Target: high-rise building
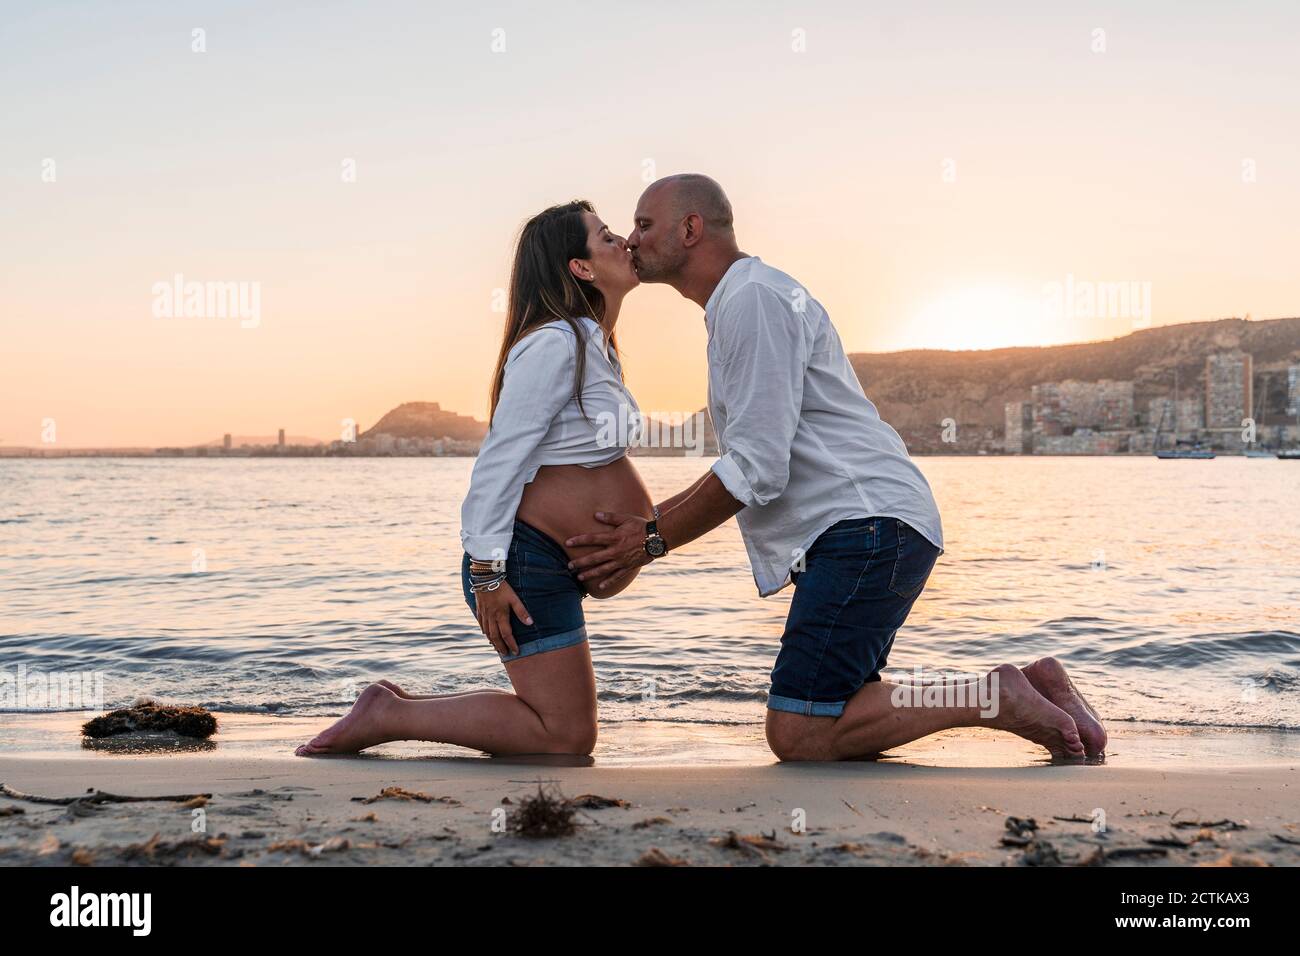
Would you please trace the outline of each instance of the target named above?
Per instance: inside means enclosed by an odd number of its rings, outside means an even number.
[[[1300,417],[1300,365],[1293,365],[1288,367],[1287,374],[1288,388],[1287,415]]]
[[[282,427],[278,432],[278,448],[285,448],[285,431]]]
[[[227,451],[231,450],[232,446],[232,436],[230,433],[226,433],[223,438],[223,449]]]
[[[1020,401],[1005,403],[1005,428],[1004,447],[1007,454],[1028,454],[1032,452],[1034,418],[1033,413],[1033,406],[1031,402]]]
[[[1252,356],[1237,350],[1207,355],[1205,369],[1205,428],[1241,428],[1243,419],[1253,415],[1253,365]]]

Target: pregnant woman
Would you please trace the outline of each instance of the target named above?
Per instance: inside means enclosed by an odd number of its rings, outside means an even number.
[[[577,201],[545,210],[524,225],[515,254],[504,337],[492,383],[490,429],[476,461],[462,511],[463,585],[468,605],[503,662],[514,692],[488,689],[445,695],[411,695],[387,680],[366,687],[349,714],[296,751],[298,755],[350,753],[388,741],[414,739],[451,743],[495,754],[556,753],[589,755],[597,737],[596,689],[581,603],[586,592],[566,563],[593,548],[565,549],[559,542],[582,532],[605,530],[592,521],[594,511],[649,515],[655,509],[627,454],[627,444],[635,439],[640,412],[625,384],[613,334],[624,297],[639,281],[624,240],[610,231],[587,202]],[[599,592],[602,599],[625,589],[636,570]]]

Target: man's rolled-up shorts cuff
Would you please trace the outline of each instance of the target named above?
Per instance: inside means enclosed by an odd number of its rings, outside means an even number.
[[[519,653],[514,655],[498,655],[503,662],[513,661],[536,654],[561,649],[583,643],[588,639],[585,625],[575,629],[519,644]]]
[[[811,701],[769,694],[767,702],[768,709],[799,714],[807,716],[841,717],[847,701]]]

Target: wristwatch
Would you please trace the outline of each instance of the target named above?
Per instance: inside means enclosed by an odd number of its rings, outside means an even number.
[[[659,509],[655,508],[655,518],[646,524],[646,535],[644,546],[646,553],[653,559],[663,556],[667,551],[666,543],[658,531],[657,525]]]

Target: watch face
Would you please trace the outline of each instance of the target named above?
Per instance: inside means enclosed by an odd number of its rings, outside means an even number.
[[[645,546],[647,553],[654,557],[662,556],[666,550],[665,543],[662,538],[657,536],[647,539]]]

